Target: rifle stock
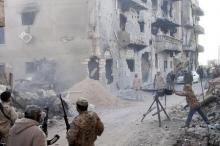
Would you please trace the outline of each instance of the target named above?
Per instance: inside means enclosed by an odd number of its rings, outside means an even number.
[[[45,119],[44,117],[43,123],[41,127],[43,131],[47,136],[48,134],[48,123],[47,125],[48,121],[49,108],[47,107],[44,108],[46,114]]]
[[[70,124],[69,124],[67,116],[64,105],[64,102],[61,95],[60,93],[59,98],[60,98],[63,111],[64,117],[63,115],[66,126],[66,127],[67,132],[70,128]]]

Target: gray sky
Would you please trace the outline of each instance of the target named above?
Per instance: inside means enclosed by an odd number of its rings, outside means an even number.
[[[200,25],[202,25],[205,29],[205,35],[200,35],[199,40],[200,44],[204,46],[205,47],[205,51],[204,53],[200,53],[199,60],[200,64],[206,64],[207,60],[213,59],[217,59],[218,57],[218,49],[220,45],[220,41],[219,37],[220,31],[220,19],[219,21],[220,15],[220,0],[210,0],[212,1],[204,0],[199,0],[200,4],[200,7],[204,10],[205,14],[205,16],[201,17]]]

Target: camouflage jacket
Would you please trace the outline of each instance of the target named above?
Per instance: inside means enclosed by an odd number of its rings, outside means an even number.
[[[71,124],[71,128],[69,129],[67,133],[67,137],[69,144],[72,144],[76,146],[94,146],[94,143],[97,138],[97,136],[100,136],[104,130],[104,126],[97,114],[93,112],[89,112],[85,111],[87,112],[83,112],[76,117]]]
[[[192,92],[188,92],[182,91],[180,92],[176,92],[176,95],[183,96],[187,97],[186,98],[186,100],[187,104],[191,107],[189,108],[193,108],[199,106],[199,102],[196,97],[194,93]]]

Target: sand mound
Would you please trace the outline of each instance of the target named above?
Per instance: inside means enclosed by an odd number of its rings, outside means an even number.
[[[106,88],[104,88],[102,84],[98,81],[90,79],[86,79],[76,84],[68,90],[68,93],[66,99],[69,102],[73,104],[75,104],[76,101],[79,97],[83,97],[87,98],[88,102],[96,106],[100,106],[113,105],[117,103],[118,99],[112,95],[111,94]]]

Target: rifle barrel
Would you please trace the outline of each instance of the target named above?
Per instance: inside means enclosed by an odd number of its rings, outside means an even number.
[[[61,96],[61,95],[60,93],[59,97],[61,101],[61,103],[63,110],[64,115],[64,119],[66,126],[66,127],[67,132],[70,128],[70,124],[69,124],[67,116],[64,105],[64,102]]]

